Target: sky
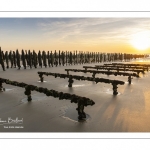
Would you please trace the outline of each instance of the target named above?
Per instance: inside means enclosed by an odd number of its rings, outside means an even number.
[[[18,49],[20,52],[22,49],[27,50],[33,50],[37,51],[41,50],[50,51],[58,50],[71,51],[77,50],[78,51],[82,51],[118,53],[150,53],[150,18],[0,18],[0,46],[3,51],[10,50],[14,50]],[[143,50],[139,49],[148,44],[148,46]],[[145,33],[146,37],[142,34],[140,33]]]

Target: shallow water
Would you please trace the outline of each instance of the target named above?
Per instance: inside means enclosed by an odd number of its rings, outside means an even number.
[[[104,92],[108,94],[114,95],[113,94],[113,90],[110,89],[106,89]],[[122,94],[118,92],[118,94],[116,95],[118,95]]]
[[[36,81],[41,83],[43,82],[40,81]],[[45,82],[49,82],[47,81],[42,81]]]
[[[72,87],[79,87],[86,86],[88,85],[82,84],[78,85],[72,85]],[[68,85],[65,85],[65,87],[68,87]]]
[[[82,120],[78,120],[78,113],[76,109],[76,107],[70,106],[65,106],[61,108],[62,114],[60,114],[61,117],[67,120],[74,122],[81,122],[86,121],[90,119],[91,119],[90,115],[86,114],[86,118],[85,118]]]
[[[0,92],[8,92],[12,90],[14,90],[14,88],[10,89],[8,88],[4,88],[3,91]]]
[[[39,101],[43,100],[47,98],[47,96],[45,96],[34,94],[36,95],[31,95],[32,99],[32,101]],[[28,97],[24,98],[20,101],[23,103],[24,103],[28,102],[27,98]]]
[[[129,84],[130,86],[129,82],[125,82],[125,84]],[[133,85],[132,81],[131,84]]]

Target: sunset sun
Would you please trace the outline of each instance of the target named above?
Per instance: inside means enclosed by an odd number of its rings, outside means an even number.
[[[150,47],[150,31],[143,31],[145,32],[140,32],[136,34],[133,35],[131,39],[131,43],[133,47],[139,50],[145,50]]]
[[[145,50],[150,47],[150,31],[143,31],[145,32],[140,32],[133,35],[130,41],[133,47],[139,50]]]

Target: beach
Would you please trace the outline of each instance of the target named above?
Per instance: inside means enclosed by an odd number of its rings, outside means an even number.
[[[118,95],[113,95],[112,85],[103,83],[97,83],[90,81],[82,81],[74,80],[73,86],[69,88],[68,85],[68,79],[56,78],[52,76],[44,76],[44,81],[43,83],[39,81],[38,71],[50,72],[55,73],[65,73],[66,75],[65,69],[83,69],[83,66],[89,66],[102,65],[105,63],[93,63],[91,64],[73,65],[42,68],[38,67],[36,68],[29,69],[29,66],[26,70],[22,67],[20,71],[15,68],[10,68],[3,72],[1,67],[0,70],[0,77],[13,81],[22,82],[40,87],[44,87],[48,89],[52,89],[61,92],[66,92],[72,94],[74,94],[92,99],[95,103],[95,105],[85,107],[84,110],[86,114],[86,119],[82,121],[78,121],[77,104],[69,102],[71,100],[60,100],[56,98],[49,96],[49,97],[44,94],[33,91],[31,94],[32,98],[31,102],[27,102],[27,97],[24,93],[25,89],[20,87],[14,86],[7,84],[3,84],[3,86],[6,90],[4,92],[0,92],[0,132],[115,132],[150,132],[150,122],[149,118],[150,114],[150,103],[149,99],[150,95],[150,73],[146,71],[144,75],[140,73],[140,78],[133,77],[131,84],[128,84],[128,76],[116,76],[112,75],[96,74],[96,78],[97,77],[115,80],[120,80],[126,83],[123,85],[118,85]],[[70,74],[90,77],[93,75],[90,73],[74,72],[70,72]],[[146,64],[150,63],[149,59],[129,62],[125,63],[142,63]]]

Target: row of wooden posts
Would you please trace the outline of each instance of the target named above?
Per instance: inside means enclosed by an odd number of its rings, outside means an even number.
[[[38,53],[35,51],[25,50],[21,50],[21,52],[18,51],[20,50],[12,51],[2,51],[0,46],[0,63],[4,71],[9,68],[13,68],[14,67],[20,69],[22,66],[25,70],[27,67],[34,68],[32,67],[37,68],[38,66],[42,68],[43,66],[46,67],[60,66],[80,64],[91,63],[111,62],[120,61],[129,61],[133,59],[142,58],[148,57],[146,56],[148,55],[137,54],[117,53],[108,53],[96,52],[92,52],[74,51],[49,51],[40,51],[39,49]]]
[[[70,79],[67,81],[69,82],[68,87],[72,87],[72,85],[74,82],[74,80],[72,79],[79,80],[88,81],[92,81],[96,83],[96,84],[100,82],[106,83],[108,84],[112,84],[113,88],[113,95],[117,95],[118,94],[117,89],[118,87],[117,86],[118,84],[123,85],[124,83],[123,81],[117,80],[113,80],[102,78],[85,77],[84,76],[70,75],[57,73],[45,72],[38,72],[40,79],[40,80],[42,83],[44,78],[43,75],[47,75],[48,76],[50,75],[55,77],[56,78],[58,77],[63,78],[65,79],[66,78]]]
[[[89,70],[89,68],[92,69],[103,70],[107,70],[109,72],[111,70],[117,71],[119,73],[121,71],[125,71],[123,72],[127,71],[132,72],[136,72],[138,77],[140,72],[144,74],[146,70],[147,71],[149,69],[145,68],[147,69],[142,68],[138,69],[129,68],[117,67],[105,67],[104,65],[104,67],[96,65],[97,66],[92,67],[94,66],[83,66],[83,69],[84,67],[86,72],[88,68]]]
[[[12,81],[8,79],[0,78],[0,91],[5,91],[5,88],[3,87],[3,83],[8,84],[15,86],[22,87],[20,88],[25,88],[25,90],[24,94],[27,95],[27,100],[30,101],[32,100],[31,93],[31,91],[35,91],[46,94],[47,96],[51,96],[55,98],[59,98],[59,100],[64,100],[62,99],[70,100],[72,104],[73,103],[77,103],[77,109],[76,109],[78,113],[78,119],[81,120],[86,118],[86,115],[84,111],[84,107],[89,106],[87,105],[91,105],[91,106],[95,104],[96,103],[92,100],[88,98],[79,96],[74,94],[65,93],[56,91],[52,89],[50,90],[46,88],[34,86],[35,85],[31,85],[21,82],[21,83],[16,81]]]
[[[118,76],[118,75],[122,76],[120,75],[125,76],[130,76],[130,75],[134,77],[139,77],[139,75],[135,73],[120,72],[116,71],[103,71],[91,70],[77,69],[66,69],[64,70],[68,72],[67,73],[69,76],[69,71],[76,72],[91,73],[92,73],[92,77],[95,78],[95,75],[98,74],[105,74],[109,76],[109,75],[113,75]]]
[[[65,69],[66,72],[67,70],[67,74],[54,73],[48,72],[38,72],[40,79],[41,82],[45,81],[43,75],[47,75],[46,76],[50,75],[55,77],[56,79],[57,77],[64,78],[68,78],[68,83],[69,81],[68,87],[72,87],[74,80],[81,80],[92,81],[97,82],[95,83],[101,82],[109,84],[112,84],[113,88],[113,95],[117,95],[118,94],[117,87],[118,84],[123,85],[125,82],[118,80],[113,80],[102,78],[95,78],[95,76],[98,72],[99,73],[110,75],[119,75],[128,76],[128,81],[130,85],[132,77],[139,77],[139,74],[134,73],[120,72],[117,71],[118,68],[116,68],[116,72],[104,71],[92,70],[88,70],[88,67],[90,68],[91,66],[84,66],[82,67],[86,69],[85,70],[77,69]],[[35,85],[30,85],[22,82],[20,83],[16,81],[11,81],[8,79],[0,78],[0,91],[5,91],[5,89],[2,84],[4,83],[20,87],[25,88],[25,90],[24,94],[27,95],[27,100],[30,101],[32,100],[31,93],[31,91],[35,91],[46,94],[48,96],[52,96],[56,98],[58,97],[60,100],[65,99],[71,100],[71,102],[77,103],[78,106],[76,110],[78,111],[78,119],[81,120],[86,118],[86,115],[84,111],[84,107],[90,105],[94,105],[95,103],[94,101],[88,98],[84,97],[78,96],[74,94],[65,93],[56,91],[52,89],[50,90],[46,88],[34,86]],[[149,69],[150,65],[145,64],[141,65],[131,64],[127,65],[122,63],[123,64],[119,64],[115,63],[117,64],[104,64],[104,66],[110,65],[112,67],[119,65],[119,67],[125,66],[127,68],[132,68],[132,72],[133,70],[136,72],[133,68],[132,66],[137,66],[142,67],[147,69],[142,72],[142,73],[145,71],[149,71]],[[69,71],[89,73],[93,73],[92,77],[87,77],[75,75],[69,75]],[[96,66],[91,69],[96,69],[99,67],[103,67],[101,66]],[[101,68],[100,68],[98,69],[103,69]]]
[[[110,67],[108,71],[98,71],[98,69],[106,69],[105,66],[106,65],[101,66],[97,66],[97,64],[95,67],[89,66],[84,66],[82,67],[86,69],[85,70],[79,69],[65,69],[66,72],[67,70],[67,74],[54,73],[48,72],[38,72],[40,79],[41,83],[42,81],[43,83],[44,79],[43,75],[49,76],[50,75],[55,77],[55,78],[59,77],[64,79],[66,78],[70,79],[67,81],[69,82],[68,87],[72,87],[72,85],[74,82],[74,80],[72,79],[79,80],[93,81],[97,83],[100,82],[111,84],[112,84],[113,88],[113,95],[117,95],[118,93],[117,88],[118,88],[117,84],[123,85],[125,82],[118,80],[113,80],[102,78],[95,78],[96,73],[97,74],[102,74],[113,75],[117,76],[118,75],[128,76],[128,83],[131,84],[132,77],[136,77],[139,78],[139,74],[140,72],[144,74],[146,72],[144,71],[149,71],[149,69],[150,65],[140,65],[141,68],[137,69],[133,69],[134,65],[135,67],[134,63],[132,68],[132,64],[131,63],[129,68],[129,66],[126,66],[124,72],[120,72],[119,72],[118,68],[111,69],[116,71],[109,71],[111,70]],[[92,73],[92,77],[87,77],[76,75],[69,75],[69,71],[77,72]],[[89,68],[95,69],[97,70],[86,70]],[[130,74],[129,72],[125,72],[126,71],[130,71]],[[132,73],[135,72],[137,73]],[[114,65],[113,67],[115,67]]]

